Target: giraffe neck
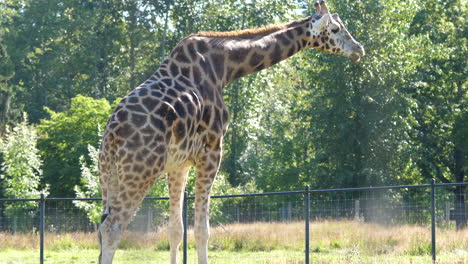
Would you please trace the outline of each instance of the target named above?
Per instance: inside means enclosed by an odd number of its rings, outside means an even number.
[[[222,92],[223,87],[239,78],[262,70],[290,57],[310,45],[306,39],[310,35],[311,16],[282,25],[278,25],[257,29],[232,32],[205,32],[188,36],[177,45],[155,74],[158,79],[168,75],[184,84],[192,83],[201,90],[203,97],[210,97],[215,90]]]
[[[213,73],[221,85],[221,88],[237,79],[270,67],[275,64],[290,57],[308,46],[306,39],[308,33],[310,35],[311,19],[312,18],[308,17],[303,19],[297,20],[273,29],[271,32],[267,29],[257,29],[261,32],[257,36],[255,33],[242,35],[242,30],[238,36],[235,32],[220,32],[206,33],[208,36],[201,34],[192,35],[187,38],[188,43],[192,42],[194,47],[203,47],[198,49],[198,53],[202,56],[203,61],[210,62]],[[203,53],[206,49],[207,53]]]
[[[302,23],[296,23],[286,28],[267,35],[245,40],[239,40],[233,39],[228,41],[224,48],[228,49],[225,67],[226,74],[224,80],[225,85],[239,78],[262,70],[270,67],[275,64],[292,56],[303,49],[307,47],[306,35],[309,31],[308,26],[311,23],[302,20]]]

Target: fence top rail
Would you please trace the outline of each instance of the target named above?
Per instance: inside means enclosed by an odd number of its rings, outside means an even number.
[[[98,201],[102,200],[102,198],[45,198],[46,201]]]
[[[27,202],[31,201],[33,202],[37,202],[41,200],[40,198],[34,199],[36,198],[0,198],[0,202]]]
[[[408,185],[388,186],[366,187],[347,188],[325,189],[309,190],[309,193],[326,192],[337,192],[356,191],[374,190],[389,189],[402,189],[409,188],[407,189],[416,188],[429,188],[433,185],[429,184],[423,184],[419,185]],[[434,184],[434,187],[441,187],[462,186],[468,186],[468,182],[464,182],[460,183],[448,183]]]
[[[461,182],[457,183],[447,183],[435,184],[435,187],[446,187],[461,186],[468,186],[468,182]]]
[[[45,198],[46,201],[100,201],[103,199],[101,198]],[[169,197],[145,197],[145,200],[169,200]]]
[[[373,190],[394,189],[415,188],[427,188],[432,186],[429,184],[424,184],[422,185],[409,185],[389,186],[368,187],[344,188],[326,189],[319,189],[315,190],[313,189],[308,192],[310,193],[331,192],[338,192],[359,191]]]
[[[398,189],[425,188],[429,188],[433,185],[429,184],[424,184],[420,185],[408,185],[390,186],[368,187],[344,188],[308,190],[308,193],[340,192],[361,191],[373,190],[394,189]],[[212,196],[210,197],[216,199],[219,198],[233,198],[246,197],[269,196],[277,195],[298,194],[303,194],[307,192],[306,190],[300,190],[296,191],[271,192],[259,193],[244,194],[222,195],[218,195]],[[102,200],[102,198],[44,198],[45,201],[98,201]],[[36,199],[32,198],[0,198],[0,202],[29,202],[27,201],[38,202],[42,200],[39,198]],[[468,186],[468,182],[463,182],[459,183],[446,183],[434,184],[434,187],[445,187],[464,186]],[[145,200],[169,200],[169,197],[145,197]],[[192,196],[187,197],[187,199],[196,199]]]
[[[305,190],[301,190],[297,191],[293,191],[275,192],[255,193],[249,194],[242,194],[224,195],[220,195],[212,196],[209,198],[230,198],[245,197],[264,196],[282,195],[293,194],[302,194],[306,192]],[[186,197],[189,199],[193,199],[195,197]]]

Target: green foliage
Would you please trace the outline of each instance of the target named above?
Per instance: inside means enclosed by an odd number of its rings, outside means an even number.
[[[2,181],[0,186],[2,190],[2,196],[9,198],[39,198],[41,193],[48,195],[48,185],[41,188],[40,181],[42,177],[41,158],[36,147],[37,136],[35,128],[27,125],[27,116],[24,114],[24,120],[15,127],[11,129],[7,129],[6,135],[4,141],[0,140],[0,155],[4,161],[0,165],[0,178]],[[7,209],[7,213],[12,212],[17,208],[32,208],[36,206],[33,202],[28,203],[12,204]]]
[[[255,193],[259,192],[254,183],[255,182],[250,182],[244,185],[233,187],[228,179],[228,175],[224,172],[219,172],[212,187],[211,196],[223,195],[238,194],[251,193]],[[228,207],[232,207],[242,201],[242,199],[232,198],[234,199],[210,199],[210,221],[215,224],[220,223],[224,223],[228,220],[222,212]],[[168,196],[167,179],[162,181],[157,181],[149,195],[155,197],[163,197]],[[192,168],[190,171],[187,182],[186,189],[188,196],[195,196],[195,191],[196,169]]]
[[[93,145],[88,145],[88,156],[90,160],[90,163],[87,162],[85,156],[81,156],[79,161],[81,168],[81,182],[83,186],[75,185],[74,190],[77,198],[101,198],[101,188],[99,184],[99,179],[98,162],[99,152]],[[99,223],[102,213],[102,205],[103,204],[89,201],[85,201],[75,200],[72,202],[79,208],[85,211],[87,215],[89,220],[93,223]]]
[[[51,194],[56,197],[74,197],[74,186],[80,184],[80,157],[85,155],[88,150],[88,144],[97,147],[99,140],[97,132],[98,127],[104,127],[106,122],[112,111],[111,107],[107,100],[103,99],[98,100],[80,95],[72,99],[70,109],[63,112],[57,113],[49,109],[46,109],[50,115],[50,119],[43,119],[37,128],[41,136],[38,141],[38,146],[44,158],[44,168],[45,182],[51,183]]]
[[[413,239],[412,239],[410,247],[406,252],[406,254],[412,256],[431,255],[432,250],[431,243],[429,243],[425,241],[421,241],[421,239],[415,238]]]
[[[248,183],[242,186],[233,187],[229,182],[226,173],[219,173],[216,178],[212,190],[212,195],[227,195],[234,194],[255,193],[259,191],[255,186],[253,182]],[[210,199],[210,222],[214,224],[230,222],[228,218],[222,212],[226,210],[226,206],[231,208],[237,204],[241,201],[241,199],[237,199]]]
[[[22,104],[16,100],[16,92],[22,88],[18,85],[13,84],[10,80],[15,76],[15,65],[8,52],[7,46],[5,45],[4,36],[10,29],[11,21],[17,14],[13,8],[17,3],[9,0],[0,2],[0,138],[6,131],[6,126],[10,125],[11,127],[17,121],[21,120]]]
[[[316,188],[365,186],[371,185],[427,183],[427,178],[436,177],[442,182],[467,181],[468,140],[467,45],[466,1],[456,0],[372,1],[329,0],[330,10],[338,13],[354,37],[364,45],[367,53],[357,65],[344,58],[308,49],[271,68],[237,81],[224,89],[224,100],[230,109],[231,124],[225,138],[221,173],[213,189],[228,193],[252,190],[272,191],[298,189],[308,184]],[[99,141],[96,132],[98,126],[103,127],[112,110],[107,101],[90,98],[105,98],[110,101],[127,93],[155,71],[159,63],[183,37],[201,30],[232,30],[288,21],[311,14],[312,5],[306,1],[240,0],[217,1],[193,0],[169,1],[93,1],[55,0],[45,1],[7,0],[0,3],[0,138],[6,126],[20,120],[22,110],[27,111],[33,123],[38,123],[40,153],[44,160],[44,183],[50,183],[52,196],[75,196],[74,186],[85,196],[99,195],[90,186],[96,179],[92,157],[88,156],[88,144],[96,148]],[[167,181],[158,181],[150,192],[150,196],[166,196]],[[191,193],[195,172],[191,170],[188,189]]]
[[[398,1],[359,1],[350,6],[347,1],[333,1],[331,9],[339,13],[356,39],[365,45],[367,54],[359,64],[352,64],[347,59],[312,51],[304,51],[275,68],[259,74],[253,82],[241,85],[256,92],[244,98],[239,103],[261,101],[258,105],[251,107],[243,117],[248,120],[242,128],[249,132],[241,154],[228,154],[247,158],[238,160],[242,168],[251,167],[247,171],[251,178],[257,176],[256,182],[261,189],[270,190],[302,188],[305,183],[317,188],[363,186],[387,184],[426,182],[423,177],[434,177],[436,173],[425,173],[422,168],[444,170],[453,179],[453,169],[443,169],[444,166],[455,167],[452,142],[459,142],[460,146],[466,145],[466,134],[450,130],[455,119],[458,123],[457,128],[464,132],[466,126],[461,109],[466,103],[466,82],[462,78],[457,89],[455,83],[466,69],[466,60],[461,59],[459,65],[450,70],[454,62],[431,60],[436,53],[441,58],[465,57],[466,41],[461,41],[463,24],[442,31],[457,33],[451,46],[444,42],[445,48],[437,48],[441,40],[413,29],[420,13],[426,12],[426,1],[420,3],[416,1],[403,4]],[[414,87],[421,83],[421,74],[426,72],[425,67],[440,68],[439,63],[448,70],[438,70],[453,81],[451,87],[435,83],[427,85],[428,89],[445,96],[428,98],[420,97],[424,87]],[[455,25],[464,21],[460,16],[467,7],[455,1],[441,11],[454,15],[441,20],[457,21]],[[418,132],[418,119],[425,122],[433,143],[419,144],[417,138],[425,133]],[[431,164],[418,162],[426,151],[437,155],[444,161]],[[462,52],[455,55],[455,40],[461,44]],[[417,112],[426,112],[433,109],[431,114],[420,116]],[[438,126],[444,133],[435,133]],[[261,81],[259,75],[265,75],[265,81]],[[442,16],[429,16],[439,20]],[[432,6],[440,5],[430,1]],[[442,81],[438,76],[433,80]],[[424,107],[428,102],[433,106]],[[253,90],[260,86],[262,90]]]
[[[412,126],[411,143],[416,153],[415,160],[418,168],[425,177],[435,177],[444,182],[457,182],[466,181],[467,167],[463,160],[467,161],[468,155],[467,149],[468,141],[466,133],[467,124],[466,120],[468,99],[466,75],[468,50],[466,18],[467,7],[464,1],[455,0],[447,2],[428,1],[422,3],[422,7],[414,17],[411,27],[410,35],[424,37],[428,40],[422,48],[424,55],[416,73],[412,77],[412,82],[405,94],[415,102],[411,108]]]

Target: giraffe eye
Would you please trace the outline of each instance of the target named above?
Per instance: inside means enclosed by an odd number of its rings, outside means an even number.
[[[340,30],[340,28],[338,28],[330,30],[335,34],[339,32]]]

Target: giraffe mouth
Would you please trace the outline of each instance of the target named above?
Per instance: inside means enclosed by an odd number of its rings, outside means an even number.
[[[351,61],[356,62],[360,61],[360,58],[365,55],[365,53],[364,48],[360,45],[359,44],[359,48],[350,55],[349,58]]]
[[[356,53],[352,53],[349,57],[350,60],[354,62],[359,62],[360,60],[361,55],[360,57],[360,55]]]

